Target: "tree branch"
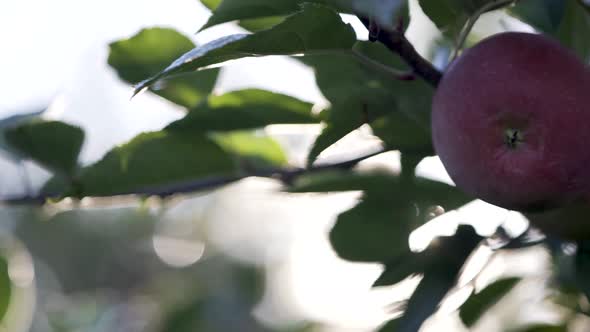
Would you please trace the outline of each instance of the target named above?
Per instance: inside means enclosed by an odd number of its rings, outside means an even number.
[[[375,40],[380,42],[390,50],[399,55],[412,69],[414,73],[422,78],[427,82],[436,87],[442,77],[442,73],[438,70],[427,60],[420,55],[406,38],[402,29],[388,30],[383,27],[376,28],[375,22],[367,18],[359,16],[359,18],[363,24],[370,32],[370,40]]]
[[[135,191],[122,192],[109,196],[124,196],[128,195],[151,196],[156,196],[165,197],[177,194],[183,194],[200,191],[209,190],[250,177],[264,177],[277,179],[289,185],[300,176],[327,170],[347,170],[352,168],[360,162],[367,159],[385,152],[389,150],[382,148],[355,158],[335,163],[315,165],[309,168],[276,168],[253,171],[246,174],[201,178],[196,180],[173,183],[162,186],[151,187],[139,189]],[[32,205],[42,205],[51,200],[63,198],[63,193],[44,193],[46,194],[20,196],[16,197],[7,197],[0,200],[0,206],[25,204]]]

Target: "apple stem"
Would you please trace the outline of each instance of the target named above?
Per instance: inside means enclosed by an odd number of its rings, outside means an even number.
[[[504,139],[506,144],[509,148],[514,149],[521,143],[522,143],[524,138],[522,132],[517,129],[510,128],[505,131],[505,139]]]

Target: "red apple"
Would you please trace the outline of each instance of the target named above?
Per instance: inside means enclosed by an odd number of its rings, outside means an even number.
[[[509,32],[491,36],[466,51],[445,72],[433,100],[432,119],[432,131],[434,147],[451,177],[459,188],[480,199],[507,209],[535,212],[571,204],[590,189],[590,71],[575,54],[548,37],[536,34]]]

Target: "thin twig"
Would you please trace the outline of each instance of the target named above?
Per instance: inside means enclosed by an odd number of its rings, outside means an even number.
[[[380,42],[390,50],[399,55],[412,69],[414,73],[422,78],[427,82],[436,87],[442,77],[442,73],[437,69],[427,60],[421,56],[407,39],[404,34],[403,29],[397,29],[393,31],[381,27],[378,30],[378,35],[371,38]],[[368,30],[375,31],[374,25],[376,24],[367,18],[359,16],[359,18],[363,24]]]
[[[307,168],[277,168],[260,170],[238,175],[221,176],[202,178],[192,181],[187,181],[160,186],[144,188],[133,191],[119,193],[106,196],[124,196],[128,195],[151,196],[156,196],[165,197],[177,194],[183,194],[200,191],[209,190],[249,177],[263,177],[274,178],[288,184],[293,182],[297,177],[326,170],[339,169],[343,170],[350,169],[362,161],[385,152],[389,150],[381,148],[381,149],[368,153],[358,157],[340,162],[327,164],[320,164]],[[37,195],[30,195],[15,197],[6,197],[0,200],[0,205],[16,205],[20,204],[41,205],[50,200],[62,198],[62,193],[46,193]]]

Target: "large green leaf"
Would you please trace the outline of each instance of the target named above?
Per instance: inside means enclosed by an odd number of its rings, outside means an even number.
[[[396,176],[385,174],[357,174],[343,171],[323,173],[301,177],[296,180],[291,191],[298,192],[324,192],[358,190],[363,190],[364,194],[360,203],[353,208],[339,215],[336,223],[330,234],[330,239],[333,247],[340,257],[353,261],[380,262],[387,262],[409,253],[408,238],[410,232],[424,222],[429,206],[440,205],[447,209],[454,209],[471,200],[454,187],[445,184],[424,179],[415,179],[415,181],[407,181]]]
[[[395,21],[400,9],[406,4],[406,0],[223,0],[217,7],[214,3],[219,1],[205,0],[209,8],[214,8],[213,14],[202,29],[230,21],[239,20],[280,16],[289,14],[298,10],[301,5],[307,2],[311,2],[325,5],[329,5],[342,12],[358,14],[368,17],[371,16],[378,20],[380,24],[391,27]]]
[[[157,81],[170,76],[194,71],[207,66],[230,60],[251,56],[276,55],[291,55],[312,52],[331,52],[341,50],[350,49],[356,40],[355,32],[350,25],[344,24],[339,16],[329,8],[316,5],[306,4],[302,11],[287,18],[280,24],[270,29],[251,34],[240,34],[227,36],[216,40],[187,52],[158,74],[140,83],[136,88],[136,92],[154,85]]]
[[[379,197],[375,194],[368,193],[364,196],[362,201],[355,207],[339,215],[336,224],[330,233],[330,239],[332,246],[341,258],[352,261],[371,262],[382,262],[397,256],[405,254],[409,251],[408,239],[414,222],[415,211],[412,206],[396,202],[385,197]]]
[[[489,285],[478,293],[470,297],[460,308],[459,315],[463,323],[468,327],[472,327],[486,311],[499,301],[503,297],[520,281],[520,278],[513,277],[498,280]]]
[[[426,153],[432,152],[430,133],[430,112],[433,89],[422,80],[400,81],[378,66],[400,70],[408,70],[408,68],[398,56],[394,55],[381,44],[368,42],[357,42],[351,52],[334,55],[316,55],[303,57],[303,61],[314,68],[316,75],[316,81],[322,92],[333,105],[325,117],[327,126],[316,141],[308,157],[308,163],[313,162],[320,152],[336,142],[351,131],[366,123],[370,123],[376,133],[390,149],[408,149],[413,151],[420,150]]]
[[[312,105],[289,96],[262,90],[250,89],[231,92],[218,96],[211,96],[207,101],[191,111],[182,119],[174,122],[167,126],[165,130],[174,131],[189,131],[194,132],[238,130],[259,128],[272,124],[293,124],[318,123],[317,118],[311,113]]]
[[[126,144],[115,148],[106,154],[100,161],[81,170],[75,195],[84,196],[106,196],[139,192],[146,189],[171,185],[181,182],[194,180],[205,177],[232,174],[236,173],[236,166],[231,156],[218,145],[201,134],[181,133],[171,133],[162,131],[142,134]],[[47,192],[64,191],[59,187],[59,183],[50,181],[43,190]]]
[[[590,40],[586,37],[590,31],[590,14],[587,9],[586,5],[576,0],[521,0],[514,6],[509,9],[509,12],[516,17],[529,24],[541,32],[548,34],[556,38],[564,45],[575,51],[582,59],[587,60],[590,56]]]
[[[14,161],[20,161],[25,157],[17,150],[16,150],[6,142],[5,134],[7,130],[34,120],[38,120],[42,114],[47,110],[45,109],[14,115],[1,119],[0,120],[0,153],[10,159]]]
[[[131,38],[110,43],[110,50],[108,62],[117,72],[120,78],[130,83],[135,84],[152,76],[161,71],[173,61],[195,47],[194,43],[188,38],[172,29],[166,28],[152,28],[142,30]],[[195,106],[210,93],[214,86],[218,75],[218,69],[211,69],[197,72],[193,72],[160,81],[158,85],[151,87],[151,91],[175,103],[189,108]]]
[[[0,259],[0,322],[2,322],[6,313],[8,310],[11,299],[12,293],[12,284],[9,275],[8,268],[8,264],[7,260],[2,256]]]
[[[7,130],[5,133],[6,140],[14,150],[18,151],[21,155],[31,159],[50,170],[64,176],[73,177],[76,171],[78,158],[84,139],[84,132],[80,128],[62,122],[52,121],[32,121]]]

